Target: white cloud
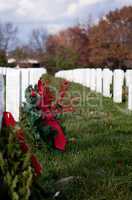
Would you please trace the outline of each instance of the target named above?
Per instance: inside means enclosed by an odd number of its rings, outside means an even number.
[[[85,5],[94,4],[98,2],[102,3],[101,2],[104,0],[79,0],[79,4],[84,6]]]
[[[74,15],[75,15],[76,11],[77,11],[78,7],[77,3],[73,3],[69,5],[68,10],[68,14],[69,16]]]
[[[9,0],[3,1],[5,0],[0,0],[0,11],[4,12],[5,11],[9,11],[10,9],[14,9],[15,10],[17,6],[18,2],[17,4],[18,1],[14,0]]]
[[[132,0],[0,0],[0,20],[11,21],[15,22],[21,27],[21,31],[23,29],[22,33],[30,31],[35,26],[40,27],[44,26],[47,27],[50,32],[56,32],[66,27],[71,26],[76,22],[79,21],[83,22],[87,20],[90,15],[92,15],[95,22],[99,17],[99,16],[107,12],[111,9],[120,8],[121,6],[128,5],[132,4]]]
[[[20,0],[18,5],[19,5],[17,9],[16,10],[16,14],[19,16],[27,16],[29,14],[30,17],[30,13],[33,13],[34,11],[34,5],[31,1],[31,0],[26,1],[28,0]]]
[[[116,0],[116,2],[119,6],[120,4],[120,7],[130,5],[132,5],[132,0],[123,0],[125,1],[121,0]]]
[[[63,29],[67,28],[66,27],[65,25],[61,25],[61,26],[58,24],[53,24],[51,25],[47,25],[48,32],[51,34],[53,34],[57,33]]]

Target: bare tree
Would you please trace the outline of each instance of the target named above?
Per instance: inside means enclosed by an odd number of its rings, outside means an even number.
[[[30,45],[34,52],[38,52],[36,53],[40,54],[44,53],[46,49],[45,46],[46,48],[46,43],[48,35],[47,31],[45,30],[47,29],[34,29],[31,34]]]
[[[15,46],[17,36],[18,30],[16,26],[9,22],[7,23],[0,23],[0,49],[5,52],[8,52],[8,50],[12,49],[13,46]]]

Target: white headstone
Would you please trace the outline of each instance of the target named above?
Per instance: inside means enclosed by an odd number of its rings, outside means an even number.
[[[2,67],[2,74],[5,75],[6,75],[7,69],[9,68],[5,67]]]
[[[34,86],[36,83],[37,85],[38,80],[40,79],[42,75],[46,73],[46,70],[43,68],[31,68],[30,70],[29,68],[30,74],[30,84]]]
[[[1,66],[0,69],[0,74],[3,74],[3,70]]]
[[[103,85],[102,76],[102,70],[103,69],[100,68],[96,69],[96,92],[101,93],[102,93],[102,83]]]
[[[74,68],[72,75],[73,73],[73,82],[76,82],[76,70]]]
[[[93,91],[97,90],[96,89],[96,69],[92,68],[91,70],[90,68],[90,89]]]
[[[122,91],[124,80],[124,71],[119,69],[115,70],[114,69],[113,77],[114,75],[113,88],[113,101],[117,103],[121,103],[122,101]]]
[[[89,89],[90,85],[90,69],[85,69],[85,81],[86,87],[88,87]]]
[[[6,110],[7,112],[11,112],[16,121],[19,121],[19,116],[20,100],[20,71],[16,69],[9,69],[8,67],[6,75]]]
[[[129,87],[129,85],[132,85],[132,70],[127,70],[125,74],[126,82],[126,86]]]
[[[132,110],[132,70],[127,70],[125,75],[126,81],[126,85],[128,88],[128,109],[131,110]]]
[[[103,96],[107,97],[111,97],[112,95],[110,91],[110,86],[112,83],[113,74],[111,70],[107,69],[104,69],[103,72]]]
[[[73,79],[75,83],[80,83],[81,82],[80,77],[80,69],[77,69],[73,70]]]
[[[81,83],[79,84],[85,85],[85,71],[82,67],[82,69],[78,69],[77,71],[77,75],[78,83]]]
[[[132,111],[132,86],[131,84],[128,88],[128,109]]]
[[[73,73],[75,74],[74,77],[75,75],[77,80],[75,81],[87,87],[91,86],[90,85],[89,73],[89,69],[81,68],[83,69],[78,69]]]
[[[2,119],[4,108],[4,82],[3,75],[0,74],[0,130],[1,128]]]
[[[24,101],[25,103],[25,91],[28,86],[29,86],[30,82],[30,77],[29,70],[27,69],[20,69],[20,86],[21,100],[21,105]]]
[[[79,72],[80,74],[79,69],[75,69],[73,70],[67,70],[63,72],[64,74],[63,78],[64,78],[69,81],[77,83],[80,83],[78,77]]]
[[[56,72],[55,75],[56,78],[59,78],[59,73],[61,72]]]
[[[71,82],[73,81],[73,70],[65,70],[67,71],[62,71],[61,79],[62,78],[66,79]]]
[[[82,79],[82,85],[86,86],[86,88],[89,83],[89,72],[88,74],[89,70],[87,69],[82,69],[81,75]]]
[[[7,68],[5,67],[0,67],[0,74],[6,75]]]

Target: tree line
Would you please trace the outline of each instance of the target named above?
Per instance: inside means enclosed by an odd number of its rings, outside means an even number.
[[[23,59],[31,57],[37,59],[42,65],[46,66],[47,70],[51,73],[53,73],[61,69],[77,68],[82,67],[108,67],[112,69],[117,68],[127,69],[128,68],[132,68],[132,6],[128,6],[110,12],[99,20],[97,24],[76,25],[76,26],[65,29],[54,35],[49,35],[45,29],[34,29],[31,34],[28,44],[22,46],[18,45],[11,53],[17,59]],[[1,52],[7,52],[10,46],[16,37],[17,33],[17,28],[9,23],[5,25],[0,25],[0,46]],[[7,34],[3,34],[4,31]]]

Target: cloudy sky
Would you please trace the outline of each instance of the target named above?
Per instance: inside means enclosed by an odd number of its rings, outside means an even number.
[[[115,8],[119,8],[125,5],[132,5],[132,0],[0,0],[0,20],[3,21],[11,21],[17,25],[19,26],[21,37],[22,35],[24,39],[28,35],[31,29],[35,27],[43,27],[47,29],[50,33],[55,33],[60,30],[69,26],[76,25],[74,24],[81,23],[86,23],[90,17],[95,23],[99,18],[100,17],[105,14],[110,10],[114,10]]]

